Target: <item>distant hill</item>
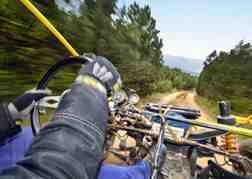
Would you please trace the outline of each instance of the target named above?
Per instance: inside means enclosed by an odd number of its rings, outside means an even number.
[[[189,58],[185,57],[170,55],[164,55],[164,65],[166,65],[172,68],[178,68],[187,73],[189,73],[195,75],[199,75],[203,67],[203,63],[202,60],[198,59]]]

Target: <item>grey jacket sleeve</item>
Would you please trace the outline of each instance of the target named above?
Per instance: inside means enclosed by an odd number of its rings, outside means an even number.
[[[16,166],[4,171],[0,175],[0,179],[4,178],[9,179],[13,178],[18,179],[41,178],[64,179],[91,179],[96,177],[102,157],[106,126],[108,118],[108,111],[107,100],[104,95],[92,88],[83,85],[75,84],[70,92],[65,95],[62,100],[51,122],[43,128],[40,132],[34,139],[23,161],[18,162]]]

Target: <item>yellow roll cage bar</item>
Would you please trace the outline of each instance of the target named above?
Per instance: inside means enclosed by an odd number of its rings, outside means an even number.
[[[235,119],[237,124],[246,125],[244,124],[251,125],[252,125],[252,115],[248,116],[249,117],[235,116],[234,114]]]
[[[69,51],[72,56],[79,56],[79,54],[77,52],[69,43],[63,36],[50,22],[29,0],[19,0],[37,19],[38,19],[53,35],[54,35],[65,48]]]

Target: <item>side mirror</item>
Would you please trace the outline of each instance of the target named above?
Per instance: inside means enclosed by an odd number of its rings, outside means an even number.
[[[134,94],[130,94],[128,98],[128,100],[129,104],[133,104],[134,105],[138,103],[140,99],[140,98],[135,92]]]
[[[121,91],[117,91],[117,92],[113,94],[112,98],[113,100],[111,101],[113,101],[115,106],[117,106],[123,104],[126,100],[127,102],[128,98],[126,92],[123,90],[119,90]]]

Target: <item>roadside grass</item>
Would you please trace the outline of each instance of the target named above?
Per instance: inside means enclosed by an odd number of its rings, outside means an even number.
[[[197,104],[205,111],[207,111],[207,112],[211,118],[212,119],[216,119],[216,118],[219,113],[218,106],[217,102],[211,101],[208,99],[204,97],[200,96],[197,95],[195,99]]]

